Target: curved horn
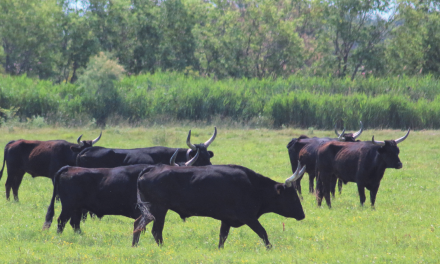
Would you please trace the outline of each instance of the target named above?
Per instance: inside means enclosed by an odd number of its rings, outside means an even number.
[[[336,135],[339,137],[340,136],[337,130],[337,126],[335,123],[335,130],[334,130]]]
[[[345,127],[340,135],[338,135],[338,141],[345,141],[345,137],[343,136],[345,132]],[[335,130],[336,132],[336,129]]]
[[[196,155],[190,160],[185,163],[185,166],[192,166],[197,160],[199,156],[199,151],[200,151],[198,148]]]
[[[93,145],[99,141],[102,135],[102,129],[101,132],[99,136],[92,141],[92,145]]]
[[[179,147],[172,156],[170,160],[170,165],[173,166],[180,166],[176,164],[175,161],[176,158],[179,150]]]
[[[77,139],[77,143],[82,147],[84,144],[81,140],[80,142],[82,135],[82,133]]]
[[[374,135],[372,138],[372,143],[379,146],[384,146],[385,144],[385,142],[383,141],[375,141],[374,139]]]
[[[397,144],[405,140],[408,136],[410,132],[410,128],[409,128],[405,136],[402,137],[395,140],[396,144]]]
[[[189,134],[188,135],[187,140],[186,142],[189,148],[195,151],[196,150],[197,150],[196,146],[192,144],[191,144],[190,140],[191,134],[191,130],[189,130]]]
[[[214,133],[212,137],[204,143],[204,144],[207,149],[209,145],[213,142],[216,137],[217,133],[217,130],[215,126],[215,128]]]
[[[353,134],[353,138],[355,139],[360,136],[363,131],[363,125],[361,120],[360,122],[360,126],[361,126],[359,131]]]
[[[286,187],[290,187],[292,186],[292,182],[297,180],[298,179],[304,174],[306,168],[305,164],[302,168],[299,160],[298,162],[298,166],[294,174],[290,177],[286,179],[285,183]]]

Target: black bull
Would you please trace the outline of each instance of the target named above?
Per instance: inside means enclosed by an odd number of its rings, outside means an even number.
[[[92,168],[113,168],[118,166],[122,166],[138,164],[168,164],[172,155],[174,154],[177,149],[159,146],[154,147],[130,149],[113,149],[98,147],[94,147],[88,148],[79,153],[77,157],[76,165],[81,167]],[[200,152],[197,160],[194,164],[194,166],[212,165],[210,159],[214,156],[213,152],[207,150],[208,146],[213,142],[217,134],[217,130],[216,127],[213,136],[207,141],[205,143],[193,145],[190,141],[191,131],[189,131],[187,142],[189,149],[178,149],[176,161],[178,163],[186,162],[194,157],[198,151]]]
[[[80,231],[80,221],[85,210],[94,213],[100,218],[106,215],[120,215],[135,219],[139,217],[141,213],[137,205],[137,180],[140,173],[143,169],[150,165],[139,164],[112,168],[87,168],[68,166],[61,168],[56,174],[54,178],[54,186],[52,199],[47,211],[45,222],[43,226],[43,230],[48,229],[51,225],[54,214],[54,206],[56,194],[58,193],[62,206],[62,211],[58,219],[58,233],[62,232],[66,222],[70,219],[71,226],[78,232]],[[195,157],[184,164],[175,165],[175,156],[174,154],[169,163],[174,166],[191,166],[197,159],[200,153],[197,153]]]
[[[287,146],[292,169],[292,171],[295,171],[298,165],[298,161],[299,161],[306,166],[306,171],[309,176],[309,192],[312,193],[314,192],[315,166],[317,155],[318,150],[320,146],[327,142],[334,141],[355,142],[357,138],[362,134],[363,128],[362,122],[360,122],[361,129],[355,133],[344,133],[345,129],[340,135],[335,128],[335,132],[338,138],[318,138],[316,137],[312,138],[302,135],[299,138],[295,138],[290,141]],[[302,176],[295,182],[295,186],[301,195],[301,182]],[[332,185],[332,192],[334,196],[336,181]],[[341,192],[342,182],[339,182],[339,192]]]
[[[166,214],[169,209],[179,214],[182,219],[192,216],[198,216],[211,217],[221,221],[219,248],[222,248],[231,227],[239,227],[243,225],[247,225],[262,238],[267,248],[271,247],[266,231],[258,220],[261,215],[271,212],[284,216],[300,220],[304,219],[305,215],[296,191],[292,185],[293,181],[305,171],[298,168],[292,177],[288,178],[285,183],[279,183],[261,175],[247,168],[236,165],[216,165],[200,167],[174,167],[161,165],[147,168],[138,178],[138,203],[142,212],[142,216],[136,220],[134,225],[133,246],[138,243],[140,233],[148,223],[154,220],[152,234],[159,245],[163,243],[162,233]]]
[[[318,151],[318,155],[316,167],[317,181],[318,205],[321,206],[322,198],[325,197],[328,206],[331,208],[331,204],[329,191],[331,184],[332,178],[336,177],[340,179],[345,183],[349,182],[353,182],[357,183],[361,206],[366,200],[364,187],[370,191],[370,198],[372,206],[374,206],[381,179],[382,179],[386,168],[393,168],[398,169],[402,168],[402,164],[398,156],[400,151],[396,145],[406,139],[410,132],[409,129],[405,136],[395,140],[379,141],[374,141],[374,135],[372,141],[360,142],[353,144],[341,142],[329,142],[321,146]]]
[[[6,190],[6,197],[9,201],[10,191],[12,189],[15,201],[18,201],[18,190],[25,173],[29,173],[33,177],[42,176],[52,179],[57,171],[62,167],[68,165],[75,165],[78,153],[84,149],[93,146],[100,138],[103,132],[94,140],[81,141],[82,134],[77,140],[78,144],[71,143],[63,140],[40,141],[32,140],[25,140],[21,139],[7,143],[4,150],[4,159],[3,166],[0,172],[0,180],[2,176],[5,164],[7,164],[8,177],[5,184]]]

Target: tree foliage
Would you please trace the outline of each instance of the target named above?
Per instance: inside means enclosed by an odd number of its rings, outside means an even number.
[[[380,1],[344,0],[242,0],[234,1],[214,0],[210,1],[190,0],[52,0],[45,1],[26,0],[0,0],[0,55],[1,71],[11,75],[22,75],[51,80],[55,83],[76,81],[89,62],[90,58],[101,52],[110,52],[124,68],[127,75],[163,71],[177,71],[193,76],[209,76],[217,79],[230,78],[285,78],[291,75],[314,75],[353,79],[371,76],[431,74],[438,77],[440,73],[440,1],[426,1],[404,0],[391,5],[391,0]]]

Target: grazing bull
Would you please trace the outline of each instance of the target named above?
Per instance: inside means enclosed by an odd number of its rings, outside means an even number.
[[[78,153],[86,148],[90,147],[97,143],[101,137],[102,133],[94,140],[81,141],[82,135],[78,137],[77,144],[72,143],[62,140],[40,141],[32,140],[21,140],[11,141],[5,145],[3,166],[0,172],[0,180],[2,176],[5,163],[7,164],[8,177],[6,181],[6,197],[9,201],[11,187],[12,188],[14,199],[18,202],[18,190],[25,173],[29,173],[32,177],[43,176],[52,179],[57,171],[62,167],[68,165],[75,165]]]
[[[323,144],[332,141],[355,142],[357,138],[362,134],[363,128],[362,122],[360,122],[360,130],[355,133],[345,133],[345,128],[340,135],[335,126],[335,132],[338,138],[309,138],[303,134],[299,138],[295,138],[290,141],[287,146],[292,169],[293,172],[296,169],[298,160],[307,167],[306,171],[309,176],[309,192],[314,193],[315,166],[318,148]],[[296,188],[301,196],[301,183],[302,176],[294,183]],[[334,182],[332,189],[333,197],[334,195],[336,182]],[[339,182],[339,192],[341,192],[342,182]]]
[[[80,222],[84,210],[92,212],[101,218],[105,215],[120,215],[135,219],[142,215],[137,205],[137,180],[139,175],[142,170],[151,165],[139,164],[112,168],[87,168],[68,166],[62,168],[55,174],[53,196],[47,211],[45,222],[43,226],[43,230],[50,228],[54,214],[54,207],[55,197],[58,192],[62,206],[62,211],[58,219],[58,233],[62,233],[66,223],[70,218],[70,223],[75,232],[80,232]],[[198,159],[199,152],[192,159],[184,164],[175,164],[176,154],[171,157],[170,164],[173,166],[190,166]]]
[[[130,149],[113,149],[98,147],[93,147],[85,149],[78,155],[76,165],[81,167],[92,168],[114,168],[112,167],[140,164],[167,164],[173,154],[177,149],[159,146],[155,147]],[[175,161],[179,163],[185,162],[193,158],[197,151],[200,151],[199,157],[193,166],[198,166],[211,165],[210,159],[214,155],[212,151],[207,150],[208,146],[213,142],[217,134],[217,130],[216,127],[213,136],[207,141],[205,143],[193,145],[190,141],[191,133],[190,129],[187,139],[188,150],[182,149],[178,149],[178,153]]]
[[[330,142],[326,143],[319,148],[316,169],[318,176],[317,184],[318,196],[318,205],[321,206],[322,199],[324,196],[330,209],[331,205],[329,190],[331,183],[332,177],[336,176],[346,184],[348,182],[353,182],[357,183],[361,206],[366,200],[364,187],[370,190],[370,198],[372,206],[374,205],[380,182],[383,177],[386,168],[393,168],[398,169],[402,168],[402,164],[398,156],[400,151],[397,145],[408,137],[410,130],[409,128],[406,135],[396,140],[379,141],[375,141],[373,136],[372,141],[359,142],[355,144],[343,142]]]
[[[292,182],[302,175],[305,169],[298,167],[294,174],[283,183],[279,183],[261,175],[247,168],[236,165],[215,165],[199,167],[173,167],[164,165],[146,168],[140,175],[138,181],[138,204],[143,215],[134,222],[133,247],[139,242],[140,233],[150,221],[154,221],[152,233],[156,241],[159,245],[163,243],[162,233],[166,214],[169,209],[179,214],[182,219],[192,216],[201,216],[210,217],[221,221],[219,249],[223,247],[231,226],[236,228],[246,224],[263,240],[267,248],[271,247],[266,231],[258,220],[261,215],[271,212],[284,216],[302,220],[305,216],[301,203]],[[144,204],[149,202],[149,208]]]

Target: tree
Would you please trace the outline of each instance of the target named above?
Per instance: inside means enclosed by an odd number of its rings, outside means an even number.
[[[78,69],[85,68],[91,56],[97,54],[100,48],[98,40],[90,24],[91,20],[90,15],[85,9],[86,3],[82,1],[79,5],[72,6],[70,1],[66,0],[63,4],[64,13],[63,13],[61,26],[63,33],[60,46],[59,48],[63,55],[63,57],[58,66],[59,69],[57,82],[66,81],[75,82],[78,78]]]
[[[207,3],[204,9],[197,11],[207,15],[200,15],[202,22],[197,24],[194,30],[199,44],[196,53],[201,65],[203,73],[213,75],[219,78],[230,77],[263,78],[271,76],[286,76],[295,72],[302,66],[304,49],[303,42],[295,31],[296,27],[295,19],[284,13],[284,8],[289,5],[291,1],[269,1],[265,2],[249,1],[230,2],[216,1],[215,5]]]
[[[388,34],[394,18],[392,15],[386,18],[382,17],[381,14],[386,11],[389,6],[389,0],[383,1],[376,0],[372,1],[352,0],[337,0],[335,1],[325,1],[318,4],[320,6],[323,29],[320,33],[319,38],[323,39],[322,45],[326,45],[325,41],[330,40],[333,47],[333,54],[323,59],[323,64],[327,67],[332,70],[333,75],[339,77],[344,77],[350,73],[352,80],[361,67],[367,72],[369,67],[374,69],[381,60],[377,60],[383,51],[380,45]]]
[[[401,1],[397,7],[398,15],[398,25],[393,31],[388,44],[387,53],[387,57],[389,64],[389,71],[394,74],[402,74],[413,75],[422,73],[429,74],[440,75],[440,5],[439,1]]]
[[[196,41],[192,33],[192,29],[195,21],[181,0],[167,0],[161,3],[163,5],[161,9],[159,29],[161,37],[159,49],[159,54],[157,62],[159,68],[163,70],[174,70],[181,71],[188,67],[198,69],[198,61],[195,59],[194,54],[196,46]]]
[[[44,1],[32,0],[2,0],[0,3],[0,36],[4,54],[1,62],[6,73],[13,75],[26,74],[29,76],[37,76],[43,79],[53,76],[57,62],[60,58],[59,46],[61,33],[60,25],[62,10],[55,0]]]

